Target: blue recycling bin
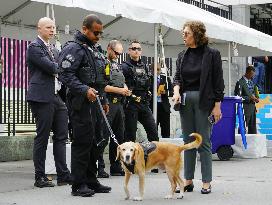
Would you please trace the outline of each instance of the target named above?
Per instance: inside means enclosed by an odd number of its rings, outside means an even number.
[[[211,137],[212,147],[212,152],[214,155],[216,152],[220,160],[229,160],[233,155],[233,150],[231,147],[231,145],[235,144],[235,135],[236,113],[236,104],[238,103],[242,103],[242,98],[237,96],[231,96],[227,97],[223,97],[225,98],[221,104],[222,119],[219,122],[214,125],[213,125]]]

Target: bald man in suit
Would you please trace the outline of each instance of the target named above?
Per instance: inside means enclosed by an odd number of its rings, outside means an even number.
[[[58,74],[62,71],[58,68],[58,64],[54,61],[58,56],[58,51],[48,41],[54,37],[55,23],[49,18],[45,17],[40,19],[37,26],[38,32],[38,37],[32,42],[30,44],[27,51],[27,63],[29,71],[29,82],[27,95],[27,99],[36,122],[36,131],[37,135],[34,139],[33,156],[35,171],[35,181],[34,186],[41,188],[46,187],[52,187],[55,185],[50,181],[48,180],[45,174],[45,166],[46,152],[50,131],[53,130],[53,151],[57,175],[57,185],[64,185],[71,183],[70,172],[67,167],[66,162],[66,142],[68,135],[68,117],[67,108],[58,93],[61,84],[57,80]]]

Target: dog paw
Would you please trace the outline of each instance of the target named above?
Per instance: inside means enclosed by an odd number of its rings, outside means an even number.
[[[173,199],[173,195],[167,195],[163,198],[168,199]]]
[[[141,197],[135,197],[134,196],[133,201],[142,201],[144,199]]]
[[[181,193],[177,196],[177,199],[183,199],[184,195],[185,194]]]
[[[125,197],[125,200],[129,200],[131,198],[129,197]]]

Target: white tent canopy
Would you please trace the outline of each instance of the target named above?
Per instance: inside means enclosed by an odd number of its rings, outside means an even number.
[[[71,7],[80,8],[89,11],[95,11],[95,12],[107,15],[115,16],[116,14],[114,10],[114,7],[113,0],[98,0],[100,1],[94,0],[95,1],[91,0],[30,0],[34,2],[38,2],[45,3],[55,5],[67,7]]]
[[[250,5],[261,4],[272,3],[272,1],[270,0],[214,0],[212,1],[217,2],[221,4],[230,5]]]
[[[143,42],[145,54],[151,56],[154,54],[154,23],[160,23],[164,26],[162,30],[167,57],[176,57],[178,52],[183,49],[183,42],[179,31],[186,20],[200,20],[204,22],[207,28],[208,35],[211,39],[212,46],[218,48],[221,52],[223,56],[228,56],[228,46],[229,42],[234,42],[238,44],[238,52],[239,56],[247,56],[266,55],[272,53],[272,37],[262,33],[198,8],[198,7],[174,0],[139,0],[135,1],[119,0],[37,0],[30,1],[23,0],[9,0],[2,4],[0,10],[0,16],[5,18],[4,24],[1,25],[1,35],[21,39],[33,40],[36,30],[29,30],[29,28],[33,29],[40,17],[45,16],[45,3],[55,4],[54,9],[55,17],[58,30],[64,30],[65,25],[69,24],[71,31],[81,28],[81,19],[90,12],[96,12],[101,18],[106,27],[104,31],[104,40],[101,45],[105,45],[108,40],[115,38],[121,40],[125,43],[136,38]],[[72,38],[68,35],[61,35],[62,42]],[[16,8],[25,3],[27,1],[27,5],[19,9]],[[15,9],[14,13],[9,15],[7,11],[11,11]]]
[[[214,45],[220,49],[223,56],[227,56],[228,48],[227,50],[228,42],[235,42],[239,44],[238,47],[240,57],[241,56],[255,55],[259,52],[256,50],[261,50],[271,52],[272,50],[272,37],[260,32],[224,18],[188,4],[174,0],[152,0],[146,1],[142,0],[134,1],[119,0],[118,8],[115,7],[117,13],[121,14],[124,17],[140,22],[155,23],[160,23],[166,27],[164,33],[170,28],[173,30],[167,32],[167,37],[164,38],[165,42],[166,54],[172,56],[168,48],[176,50],[183,44],[179,31],[184,23],[188,20],[200,20],[204,22],[207,29],[207,33]],[[141,27],[139,23],[137,28]],[[249,47],[253,47],[258,49],[253,49]]]

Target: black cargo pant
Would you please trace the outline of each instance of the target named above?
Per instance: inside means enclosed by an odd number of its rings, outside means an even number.
[[[124,133],[125,127],[124,123],[125,117],[123,108],[123,104],[120,102],[114,103],[110,102],[109,105],[109,112],[107,116],[107,118],[114,134],[116,139],[117,140],[119,144],[123,143],[124,137]],[[108,128],[105,124],[104,127],[105,129],[104,134],[105,138],[106,136],[108,137],[106,141],[110,140],[109,145],[109,156],[110,164],[112,165],[119,162],[114,161],[116,160],[117,146],[118,146],[110,136],[110,133]],[[105,168],[105,164],[103,158],[103,154],[102,152],[99,156],[98,163],[98,169],[103,169]],[[106,143],[104,147],[105,148],[107,144],[108,143]]]
[[[71,146],[71,173],[73,178],[73,182],[72,189],[76,189],[82,184],[94,184],[98,182],[96,176],[97,169],[96,162],[98,157],[98,153],[95,136],[95,115],[97,107],[96,102],[92,103],[88,102],[86,98],[81,105],[80,109],[72,109],[70,112],[70,116],[73,129],[73,138]]]
[[[123,141],[131,141],[135,142],[136,138],[137,125],[137,121],[139,121],[143,126],[147,134],[147,137],[148,141],[157,141],[159,140],[158,135],[157,126],[151,111],[149,107],[149,103],[145,101],[140,102],[130,101],[125,107],[124,109],[125,113],[125,140]]]
[[[165,111],[165,110],[162,103],[157,103],[157,125],[160,125],[161,129],[161,134],[162,138],[169,138],[170,136],[170,109],[169,111]]]

